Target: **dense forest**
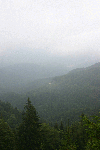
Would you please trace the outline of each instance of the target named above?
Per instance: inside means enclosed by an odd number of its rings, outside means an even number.
[[[76,122],[71,125],[69,125],[69,119],[68,121],[66,125],[67,126],[64,126],[62,120],[59,126],[56,121],[55,126],[50,126],[50,124],[47,124],[40,121],[38,114],[35,108],[32,104],[29,98],[28,99],[25,105],[24,110],[23,112],[19,112],[19,110],[13,108],[10,103],[5,103],[1,101],[0,102],[0,150],[68,150],[95,150],[100,149],[100,117],[98,116],[94,116],[90,119],[86,116],[83,114],[81,114],[80,119],[80,121]]]
[[[96,115],[99,111],[100,107],[100,62],[89,67],[85,68],[74,69],[65,75],[61,76],[57,76],[52,78],[49,78],[39,79],[32,82],[27,83],[26,85],[19,89],[19,92],[13,91],[7,91],[1,92],[4,90],[1,90],[0,97],[1,100],[5,102],[10,102],[13,106],[19,108],[17,109],[23,110],[25,103],[27,98],[30,97],[32,103],[35,107],[40,117],[44,122],[53,124],[53,125],[57,122],[59,125],[62,119],[63,122],[65,126],[69,118],[69,123],[71,124],[76,121],[80,119],[79,115],[83,113],[88,116],[92,115]]]
[[[9,90],[4,87],[0,87],[0,131],[1,129],[0,136],[0,150],[10,150],[8,149],[17,150],[21,150],[25,149],[36,150],[36,149],[43,150],[88,150],[95,150],[100,149],[100,117],[99,113],[100,109],[100,63],[98,63],[86,68],[81,68],[75,69],[64,75],[54,77],[38,79],[28,83],[18,89],[14,90]]]

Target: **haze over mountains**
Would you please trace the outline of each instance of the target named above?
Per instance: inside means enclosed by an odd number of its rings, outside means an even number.
[[[0,121],[0,125],[2,129],[1,141],[0,142],[1,149],[7,148],[7,150],[17,149],[42,149],[51,150],[72,149],[79,150],[96,149],[100,149],[100,122],[98,117],[100,109],[100,0],[52,0],[48,1],[44,0],[0,0],[0,115],[1,113]],[[97,123],[89,121],[84,115],[84,114],[88,116],[96,115]],[[37,123],[36,110],[40,118],[38,126],[41,122],[41,127],[37,129]],[[22,112],[25,107],[26,114]],[[22,117],[22,113],[27,117]],[[79,120],[81,115],[83,119]],[[7,126],[9,125],[12,129],[12,130]],[[40,144],[40,148],[36,147]]]
[[[67,54],[67,52],[65,53],[62,52],[62,53],[60,56],[59,53],[53,54],[54,53],[47,51],[49,50],[41,49],[32,49],[25,47],[18,47],[18,46],[15,48],[8,48],[7,50],[1,51],[0,56],[0,68],[3,67],[9,66],[15,64],[27,63],[31,63],[35,64],[40,65],[40,64],[45,65],[57,66],[72,67],[72,69],[74,68],[81,67],[85,67],[90,65],[99,61],[99,50],[95,51],[95,53],[93,49],[91,49],[91,52],[86,49],[86,52],[82,53],[78,52],[74,53],[74,48],[72,55],[71,53]],[[59,68],[60,70],[60,67]]]
[[[40,117],[44,119],[48,122],[54,122],[57,120],[59,123],[62,119],[65,123],[70,116],[70,123],[78,119],[80,114],[83,113],[88,114],[90,115],[98,112],[100,108],[100,62],[88,67],[74,69],[63,75],[54,77],[50,77],[49,71],[46,78],[43,78],[44,74],[46,75],[45,73],[45,69],[42,68],[43,73],[42,71],[41,73],[41,67],[38,71],[38,66],[31,65],[27,67],[30,71],[29,70],[30,73],[25,76],[22,75],[26,72],[26,65],[25,64],[21,66],[19,64],[19,69],[18,71],[18,67],[16,70],[16,74],[19,70],[23,73],[20,72],[20,77],[16,78],[16,76],[13,76],[13,70],[9,66],[7,71],[11,73],[9,74],[4,74],[1,79],[0,99],[3,101],[10,102],[15,108],[16,106],[20,109],[23,109],[24,105],[26,101],[27,97],[29,97],[39,113]],[[28,78],[33,80],[30,81],[27,80],[28,75],[29,75],[34,78]],[[34,67],[32,76],[31,74],[31,67]],[[16,84],[16,86],[14,85],[14,81],[19,81]],[[24,83],[25,80],[29,82]],[[4,70],[1,69],[3,73]],[[6,75],[8,76],[6,79]],[[17,85],[19,82],[19,86]],[[2,68],[5,69],[7,68]],[[40,78],[41,75],[41,80]],[[8,78],[8,83],[7,81]]]
[[[31,82],[38,79],[53,77],[62,75],[66,74],[71,70],[76,68],[85,67],[86,67],[95,63],[100,59],[97,56],[95,59],[95,56],[91,57],[91,55],[86,56],[80,55],[73,56],[73,57],[69,55],[61,56],[56,55],[56,56],[45,52],[45,50],[43,54],[43,50],[38,50],[37,52],[31,51],[29,51],[25,49],[23,50],[20,49],[17,51],[12,50],[9,52],[10,51],[6,52],[6,50],[0,57],[0,88],[6,88],[6,89],[14,91],[17,88],[23,87],[29,82]]]
[[[100,66],[96,67],[90,66],[100,61],[100,2],[91,0],[76,1],[74,0],[70,1],[62,0],[53,0],[49,1],[41,0],[36,1],[28,0],[8,0],[10,1],[4,0],[6,1],[0,1],[0,58],[0,99],[4,101],[8,101],[12,103],[14,107],[16,106],[21,110],[28,96],[31,100],[35,106],[41,117],[49,121],[54,121],[63,119],[66,121],[70,115],[71,121],[76,119],[80,114],[81,112],[90,113],[94,111],[94,109],[99,109],[99,82]]]

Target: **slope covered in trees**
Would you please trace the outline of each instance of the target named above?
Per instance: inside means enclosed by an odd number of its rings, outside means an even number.
[[[11,104],[7,102],[7,103],[4,102],[0,100],[0,119],[2,119],[6,122],[7,122],[10,127],[13,128],[17,127],[21,122],[22,120],[22,115],[21,117],[22,113],[16,108],[18,107],[14,108],[13,108]]]
[[[46,65],[37,64],[39,65],[32,63],[21,63],[23,64],[19,64],[11,65],[6,67],[2,67],[2,69],[0,66],[0,88],[4,88],[5,91],[19,91],[17,92],[21,91],[18,89],[21,88],[23,89],[24,86],[27,86],[27,83],[30,83],[38,79],[53,77],[59,75],[65,74],[66,73],[70,70],[71,70],[70,68],[63,66],[65,67],[61,66],[61,67],[58,65],[52,65],[44,64]]]
[[[72,150],[95,150],[100,149],[100,118],[99,116],[95,116],[91,117],[94,119],[89,119],[88,117],[83,114],[82,114],[79,122],[76,122],[69,126],[69,121],[64,127],[62,120],[60,126],[56,123],[53,128],[48,124],[39,122],[39,117],[35,108],[31,103],[31,102],[28,97],[27,103],[24,108],[23,117],[22,121],[18,126],[13,128],[9,127],[8,123],[4,121],[5,117],[1,119],[0,120],[0,150],[10,150],[8,149],[15,150],[24,150],[22,149],[31,150],[35,150],[33,149],[40,150],[67,150],[65,149]],[[5,109],[5,104],[1,107]]]
[[[16,106],[21,109],[23,109],[25,101],[29,96],[32,101],[32,103],[36,108],[39,114],[42,119],[46,120],[46,122],[52,122],[53,124],[56,122],[60,123],[61,119],[65,125],[69,118],[69,120],[70,124],[75,121],[79,120],[80,113],[84,113],[88,115],[92,115],[97,113],[99,111],[100,107],[100,63],[98,63],[86,68],[75,69],[71,71],[67,74],[62,76],[58,76],[53,78],[46,79],[42,79],[32,82],[25,87],[24,88],[24,94],[19,95],[15,93],[5,93],[0,95],[0,99],[5,101],[7,102],[8,101],[12,103],[14,107]]]
[[[42,87],[37,90],[32,90],[27,93],[27,95],[31,98],[33,103],[35,106],[41,117],[48,121],[53,122],[57,121],[60,122],[60,120],[64,120],[66,125],[67,120],[70,118],[70,123],[77,120],[79,115],[82,113],[84,113],[88,115],[91,115],[97,112],[100,108],[100,63],[99,63],[92,66],[86,68],[78,69],[71,71],[66,75],[53,78],[52,81],[45,86]]]

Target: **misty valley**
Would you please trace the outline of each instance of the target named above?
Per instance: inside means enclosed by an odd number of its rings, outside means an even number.
[[[0,131],[1,129],[0,138],[0,150],[63,150],[100,150],[100,113],[99,115],[100,108],[100,62],[90,66],[82,68],[71,68],[56,66],[44,66],[33,64],[18,64],[6,67],[0,68]]]
[[[100,150],[100,0],[44,0],[0,0],[0,150]]]

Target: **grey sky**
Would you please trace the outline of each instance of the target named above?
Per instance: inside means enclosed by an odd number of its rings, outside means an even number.
[[[50,54],[57,55],[85,55],[89,53],[92,55],[98,56],[100,52],[100,0],[49,0],[51,1],[45,0],[0,0],[0,55],[6,55],[6,53],[12,49],[16,50],[23,47],[27,49],[26,54],[28,50],[36,52],[38,48],[45,53],[45,52]]]

